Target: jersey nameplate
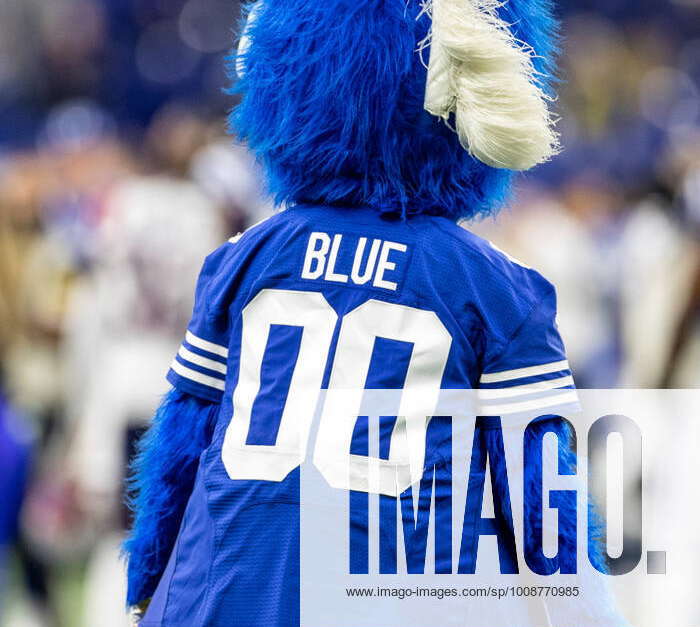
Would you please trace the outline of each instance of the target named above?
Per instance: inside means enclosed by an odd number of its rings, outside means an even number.
[[[300,278],[358,285],[370,285],[376,288],[396,291],[405,269],[408,248],[406,244],[391,241],[345,234],[330,235],[324,232],[312,232],[309,237]]]

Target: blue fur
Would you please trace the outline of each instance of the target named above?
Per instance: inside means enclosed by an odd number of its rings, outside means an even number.
[[[416,19],[420,9],[419,0],[265,0],[250,30],[251,46],[244,58],[245,76],[230,90],[241,99],[230,115],[230,130],[249,147],[265,167],[269,190],[279,204],[309,203],[342,206],[370,206],[383,213],[441,215],[455,220],[494,214],[507,201],[514,173],[495,169],[475,160],[461,147],[453,130],[423,110],[426,70],[416,49],[431,24],[427,16]],[[508,0],[501,10],[519,38],[532,46],[538,55],[534,62],[546,89],[551,82],[556,44],[556,30],[549,0]]]
[[[164,399],[156,413],[151,426],[140,442],[138,453],[133,463],[129,480],[129,506],[135,513],[135,522],[123,549],[128,558],[128,581],[127,604],[134,605],[152,597],[169,558],[177,536],[184,511],[193,486],[200,455],[210,442],[214,423],[218,414],[219,405],[203,401],[173,389]]]
[[[501,5],[499,12],[500,17],[509,24],[512,32],[517,39],[524,42],[534,49],[533,64],[539,78],[540,84],[550,96],[554,96],[553,85],[557,83],[556,74],[556,60],[559,50],[559,26],[553,12],[553,3],[549,0],[508,0]]]
[[[580,596],[572,598],[549,599],[546,603],[552,624],[563,625],[570,627],[591,627],[595,625],[605,625],[605,627],[629,627],[629,624],[619,612],[608,581],[593,573],[587,568],[582,568],[576,579],[572,579],[572,585],[579,586],[581,590]],[[604,536],[604,522],[594,506],[588,505],[588,528],[578,528],[577,516],[573,516],[565,510],[558,510],[558,523],[561,527],[563,536],[572,540],[577,538],[577,533],[588,533],[588,556],[578,555],[579,565],[588,558],[593,566],[601,573],[610,573],[602,540]],[[571,474],[576,474],[578,462],[575,444],[576,436],[571,423],[552,416],[537,419],[551,426],[559,442],[569,444],[559,451],[560,459],[559,471],[569,470]],[[528,431],[524,440],[525,454],[532,458],[536,435]],[[526,482],[524,489],[524,499],[533,501],[537,492],[536,486]],[[535,528],[536,524],[532,521],[529,528]]]
[[[567,444],[559,453],[561,460],[559,469],[561,473],[567,471],[574,476],[577,472],[577,450],[571,446],[575,441],[575,436],[570,423],[554,418],[540,418],[552,426],[552,430],[559,441]],[[588,557],[595,568],[601,572],[608,573],[608,567],[602,543],[604,525],[596,509],[590,505],[588,513],[589,539],[588,545],[589,549]],[[578,530],[578,516],[571,516],[567,510],[558,510],[558,523],[561,527],[564,535],[569,538],[576,538],[578,532],[583,533],[587,530]],[[537,437],[533,432],[527,431],[524,441],[525,456],[531,459],[535,457],[533,452]],[[537,486],[526,483],[525,488],[525,501],[536,502]],[[529,528],[533,528],[537,525],[532,523]],[[581,557],[586,560],[586,555]]]

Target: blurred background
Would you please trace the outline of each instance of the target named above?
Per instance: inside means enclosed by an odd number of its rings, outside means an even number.
[[[260,187],[260,175],[244,150],[225,137],[225,116],[233,101],[225,93],[225,59],[240,12],[237,0],[0,0],[0,523],[0,626],[5,627],[95,626],[126,625],[118,547],[129,519],[121,503],[126,460],[165,388],[163,376],[178,345],[189,316],[195,278],[204,256],[238,230],[272,213]],[[560,113],[564,154],[523,178],[514,201],[498,220],[468,226],[555,281],[559,295],[559,320],[579,387],[698,387],[700,375],[700,0],[566,0],[556,3],[564,21]]]

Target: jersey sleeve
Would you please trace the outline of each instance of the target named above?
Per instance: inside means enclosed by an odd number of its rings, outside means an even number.
[[[579,406],[574,381],[566,355],[564,346],[556,325],[556,298],[553,286],[548,285],[538,302],[532,309],[527,317],[498,353],[486,361],[479,383],[479,414],[484,415],[507,415],[520,414],[536,415],[578,412]]]
[[[230,335],[228,317],[225,310],[221,305],[222,297],[217,292],[217,279],[226,250],[222,247],[206,259],[197,283],[193,313],[184,338],[167,374],[168,381],[179,390],[205,400],[220,402],[225,387],[228,364]]]

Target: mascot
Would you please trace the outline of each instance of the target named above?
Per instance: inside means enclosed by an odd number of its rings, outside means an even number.
[[[425,437],[428,423],[446,428],[444,421],[430,421],[440,389],[484,389],[486,417],[514,415],[524,407],[545,415],[577,404],[573,379],[555,323],[555,291],[545,279],[460,226],[457,222],[496,214],[508,199],[513,176],[551,158],[559,149],[550,105],[557,34],[549,0],[260,0],[250,5],[231,68],[239,101],[229,117],[232,132],[264,167],[267,189],[282,210],[227,242],[206,259],[197,285],[193,317],[167,377],[173,386],[142,442],[131,481],[135,524],[127,543],[130,606],[147,608],[141,626],[299,627],[300,621],[299,528],[299,465],[309,456],[331,485],[358,493],[372,491],[355,465],[363,454],[361,421],[338,418],[347,408],[332,399],[332,391],[371,388],[404,390],[408,399],[382,432],[380,494],[395,500],[440,456],[438,438]],[[567,427],[552,423],[562,448],[560,464],[572,464]],[[309,444],[310,424],[322,389],[327,392],[316,440]],[[619,625],[607,611],[576,625]],[[566,538],[575,538],[576,517],[560,521]],[[488,448],[497,429],[484,427],[480,439]],[[507,528],[508,506],[495,514]],[[593,558],[603,570],[603,559],[593,550]]]

